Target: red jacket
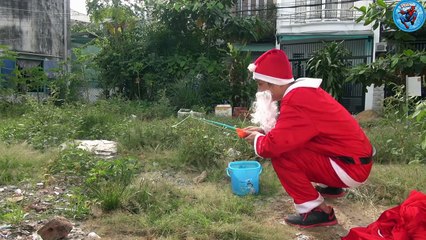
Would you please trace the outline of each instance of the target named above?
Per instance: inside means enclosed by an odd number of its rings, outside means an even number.
[[[282,157],[288,152],[303,148],[311,150],[330,157],[337,156],[345,156],[357,159],[360,157],[368,157],[372,155],[372,146],[367,137],[357,122],[351,114],[329,94],[319,87],[321,79],[304,78],[300,79],[287,90],[282,99],[280,105],[280,113],[275,126],[268,134],[255,136],[255,150],[257,155],[261,157],[274,159]]]

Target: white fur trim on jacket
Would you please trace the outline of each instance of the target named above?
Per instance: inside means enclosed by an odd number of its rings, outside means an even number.
[[[284,94],[284,96],[294,89],[301,87],[304,87],[317,88],[321,85],[322,81],[322,79],[316,78],[299,78],[297,79],[296,79],[295,83],[290,86],[286,91]]]
[[[255,136],[254,143],[254,150],[256,155],[263,158],[263,157],[259,155],[257,151],[257,146],[256,148],[258,139],[260,136],[266,136],[263,134],[259,133]]]

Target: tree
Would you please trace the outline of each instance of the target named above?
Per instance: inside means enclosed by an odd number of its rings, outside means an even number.
[[[113,28],[99,42],[103,49],[95,59],[101,69],[102,83],[107,91],[113,89],[120,95],[130,99],[138,99],[154,101],[158,98],[158,93],[165,89],[166,95],[174,99],[170,101],[178,106],[204,105],[208,106],[226,101],[232,101],[231,81],[236,81],[228,79],[229,57],[227,47],[229,42],[239,42],[243,43],[259,38],[268,30],[268,26],[256,17],[240,18],[233,15],[231,9],[233,1],[229,0],[185,0],[144,2],[144,6],[149,10],[149,22],[141,18],[146,11],[141,8],[136,8],[117,0],[90,0],[89,5],[89,11],[95,19],[104,19],[109,15]],[[192,93],[191,98],[185,97],[187,92]],[[132,14],[123,14],[132,10]],[[241,69],[247,70],[240,63]],[[129,19],[121,18],[129,15]],[[122,10],[114,10],[115,7]]]
[[[381,27],[382,33],[385,40],[392,46],[394,50],[379,58],[374,62],[370,64],[363,64],[357,66],[351,70],[348,77],[348,81],[362,83],[365,87],[364,91],[367,91],[367,86],[374,84],[380,86],[389,83],[394,83],[398,85],[405,85],[405,75],[420,75],[426,73],[426,52],[415,50],[412,42],[417,39],[426,39],[426,32],[424,28],[414,33],[406,33],[397,28],[393,20],[392,14],[395,2],[387,3],[381,0],[374,3],[370,3],[368,7],[363,6],[357,9],[363,14],[357,20],[357,22],[364,21],[364,26],[373,23],[373,29]]]
[[[309,59],[307,63],[307,68],[309,73],[312,77],[323,78],[322,87],[336,99],[340,97],[343,85],[345,82],[347,72],[348,64],[346,59],[350,56],[350,52],[343,46],[343,41],[338,43],[334,42],[326,43],[323,48],[315,52],[312,58]]]
[[[6,73],[7,72],[11,72],[9,74],[5,74],[1,71],[7,61],[13,63],[11,64],[15,64],[17,53],[9,49],[9,47],[2,45],[0,45],[0,94],[6,94],[14,91],[13,87],[14,85],[11,81],[11,76],[13,76],[15,68],[13,69],[7,69]]]
[[[361,12],[361,16],[355,21],[359,23],[359,22],[363,21],[365,26],[373,23],[373,29],[380,27],[382,31],[386,31],[386,39],[390,42],[401,43],[409,41],[412,41],[416,39],[413,34],[407,33],[399,30],[393,20],[393,10],[397,2],[393,2],[387,3],[383,0],[377,0],[376,2],[370,3],[368,7],[364,6],[354,8]]]
[[[347,81],[364,84],[366,92],[366,87],[372,84],[376,86],[381,86],[385,84],[392,83],[399,85],[405,85],[405,76],[419,75],[421,73],[425,71],[426,57],[426,51],[415,51],[408,49],[401,53],[389,55],[383,58],[376,59],[376,61],[370,64],[362,64],[355,67],[350,71]]]
[[[228,79],[232,96],[231,100],[231,104],[234,106],[248,107],[254,95],[253,93],[256,91],[256,85],[255,81],[251,80],[248,72],[246,67],[252,62],[251,56],[249,52],[242,52],[237,49],[231,44],[229,44],[227,53],[229,62],[228,65]]]

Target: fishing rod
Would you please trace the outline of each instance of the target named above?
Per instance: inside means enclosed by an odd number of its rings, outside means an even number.
[[[218,127],[220,127],[231,130],[236,132],[239,138],[244,138],[248,136],[250,134],[243,129],[239,128],[223,123],[211,120],[207,120],[209,119],[195,117],[191,115],[188,115],[187,117],[178,123],[172,126],[172,127],[176,127],[191,117],[198,120],[211,125]]]

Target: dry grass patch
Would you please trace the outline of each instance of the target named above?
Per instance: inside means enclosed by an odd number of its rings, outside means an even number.
[[[23,143],[19,144],[12,144],[0,143],[0,185],[15,184],[23,180],[28,180],[35,181],[42,178],[45,172],[44,168],[47,164],[50,161],[58,156],[57,151],[48,151],[42,152],[35,150],[28,145]]]

